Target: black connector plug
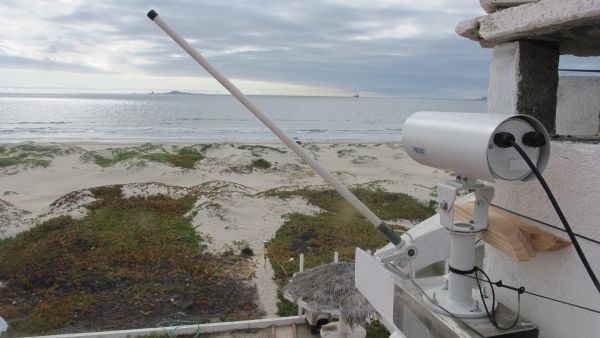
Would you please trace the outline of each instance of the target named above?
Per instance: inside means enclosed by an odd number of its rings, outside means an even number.
[[[500,132],[496,134],[495,133],[493,141],[495,145],[501,148],[506,148],[511,147],[514,142],[515,142],[515,138],[514,135],[508,132]]]
[[[541,147],[546,145],[546,139],[542,133],[533,131],[531,131],[525,134],[524,133],[522,140],[523,144],[529,147],[535,147],[533,148]]]

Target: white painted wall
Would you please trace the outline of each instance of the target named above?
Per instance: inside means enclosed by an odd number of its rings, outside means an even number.
[[[561,77],[559,80],[556,122],[557,134],[562,135],[583,136],[598,135],[600,132],[600,77],[584,76],[571,76],[569,77]]]
[[[493,280],[501,279],[504,283],[515,286],[523,286],[530,291],[600,310],[600,297],[572,246],[559,251],[540,253],[532,261],[519,263],[486,243],[485,250],[484,268]],[[600,144],[553,141],[551,145],[551,158],[544,175],[575,232],[600,240]],[[521,314],[540,327],[540,338],[589,337],[600,337],[600,315],[524,294],[522,298]],[[597,135],[600,109],[600,82],[598,78],[574,79],[560,79],[557,122],[558,133],[576,135],[589,134],[595,128]],[[513,42],[495,46],[490,74],[489,97],[488,105],[490,113],[515,114],[518,99],[516,83],[523,76],[520,67],[526,67],[529,63],[519,63],[518,43]],[[494,203],[506,208],[558,226],[563,227],[537,179],[529,182],[497,182]],[[600,275],[600,246],[581,239],[580,244],[594,270]],[[505,289],[499,289],[499,301],[517,310],[517,296],[515,292]],[[566,239],[567,234],[552,230]]]
[[[518,263],[489,245],[486,245],[485,269],[494,280],[502,279],[504,283],[516,286],[525,286],[527,290],[600,310],[600,296],[592,283],[572,246],[558,251],[538,254],[536,258],[528,262]],[[600,240],[600,145],[568,142],[552,142],[550,163],[544,175],[555,195],[574,231]],[[600,315],[577,309],[527,295],[522,295],[521,314],[540,327],[540,338],[586,337],[600,337]],[[562,226],[543,190],[537,181],[513,183],[504,182],[498,183],[494,202],[504,207],[558,226]],[[581,239],[580,244],[594,270],[600,275],[600,246]],[[501,288],[500,293],[500,301],[516,309],[516,293]],[[566,238],[566,234],[553,231]]]

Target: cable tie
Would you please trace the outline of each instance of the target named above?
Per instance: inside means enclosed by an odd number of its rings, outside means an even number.
[[[522,287],[519,287],[517,291],[518,291],[519,294],[523,294],[525,291],[525,287],[521,286]]]
[[[461,275],[468,275],[472,274],[477,271],[478,271],[478,267],[476,266],[469,270],[463,270],[455,268],[449,265],[448,268],[448,270],[449,272]]]

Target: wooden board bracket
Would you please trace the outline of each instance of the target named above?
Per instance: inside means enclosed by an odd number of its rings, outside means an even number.
[[[571,242],[541,228],[533,222],[504,210],[490,206],[489,211],[488,228],[481,233],[481,239],[503,252],[517,261],[527,261],[533,258],[538,252],[558,250],[569,246]],[[455,222],[469,222],[473,219],[474,202],[454,203]]]

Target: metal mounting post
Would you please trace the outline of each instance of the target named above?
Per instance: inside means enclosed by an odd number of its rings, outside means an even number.
[[[487,229],[489,205],[494,195],[494,188],[465,177],[457,176],[456,180],[438,184],[438,196],[440,219],[440,224],[449,231],[451,248],[449,262],[450,268],[448,283],[426,290],[426,301],[432,300],[430,305],[434,311],[445,314],[446,313],[440,306],[456,316],[464,318],[474,318],[481,317],[486,315],[483,304],[485,302],[488,308],[492,307],[491,300],[482,297],[477,290],[473,289],[473,280],[465,275],[474,273],[475,261],[475,237],[477,233]],[[466,190],[473,191],[476,197],[474,213],[474,219],[468,223],[454,223],[454,203],[460,190]]]

